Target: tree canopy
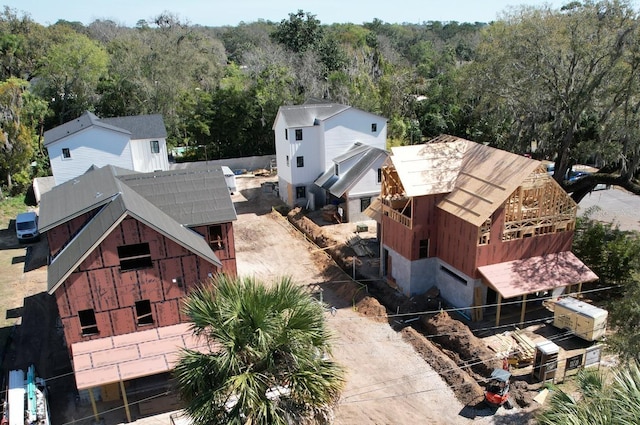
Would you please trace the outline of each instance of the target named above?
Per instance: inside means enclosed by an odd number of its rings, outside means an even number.
[[[185,303],[184,311],[191,321],[194,333],[205,340],[211,349],[210,354],[188,349],[183,352],[175,369],[179,390],[187,404],[186,411],[195,424],[281,424],[328,423],[332,415],[332,405],[337,400],[344,382],[344,370],[330,359],[330,336],[324,320],[323,306],[287,277],[267,285],[252,278],[235,278],[219,274],[210,282],[191,293]]]

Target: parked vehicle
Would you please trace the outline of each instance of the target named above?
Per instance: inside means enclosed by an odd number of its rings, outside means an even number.
[[[489,380],[485,393],[485,402],[492,407],[499,407],[504,405],[507,408],[511,408],[512,406],[509,400],[509,382],[512,374],[508,371],[503,369],[494,369]]]
[[[38,215],[34,212],[27,212],[21,213],[16,217],[16,232],[19,243],[38,240],[40,236],[38,229]]]

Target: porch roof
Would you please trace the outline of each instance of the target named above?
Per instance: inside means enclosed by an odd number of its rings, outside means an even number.
[[[78,390],[86,389],[108,384],[167,372],[172,370],[177,362],[180,349],[189,349],[204,352],[210,352],[211,348],[207,343],[206,339],[196,337],[190,329],[189,322],[176,325],[149,329],[148,330],[76,343],[72,345],[73,363],[77,386]]]
[[[479,267],[479,271],[486,283],[495,290],[505,299],[532,293],[551,290],[555,288],[598,280],[598,276],[592,271],[570,251],[551,254]]]

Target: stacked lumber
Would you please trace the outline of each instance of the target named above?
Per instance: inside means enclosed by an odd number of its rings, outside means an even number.
[[[524,334],[522,330],[517,329],[512,333],[512,337],[517,341],[518,358],[519,362],[524,363],[532,363],[535,355],[535,343],[528,337]]]

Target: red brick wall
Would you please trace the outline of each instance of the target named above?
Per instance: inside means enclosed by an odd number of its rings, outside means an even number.
[[[135,317],[135,301],[150,300],[154,322],[153,326],[167,326],[186,321],[180,312],[181,303],[190,288],[208,279],[208,274],[218,272],[217,267],[196,256],[181,246],[145,225],[132,218],[126,218],[54,293],[69,347],[76,342],[133,332],[146,329],[151,325],[138,326]],[[119,245],[149,242],[153,267],[121,272],[117,250]],[[81,333],[78,311],[94,308],[99,334],[84,337]],[[181,287],[171,280],[180,277],[184,280]],[[226,261],[235,261],[235,257]]]

